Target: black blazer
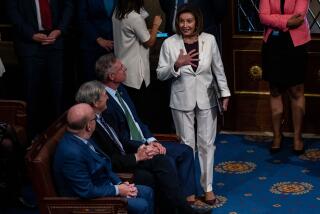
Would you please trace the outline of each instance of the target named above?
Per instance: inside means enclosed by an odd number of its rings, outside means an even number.
[[[20,56],[30,56],[34,54],[37,50],[40,44],[32,40],[32,36],[39,31],[38,26],[37,18],[35,0],[6,0],[6,4],[8,16],[10,20],[13,25],[15,46],[17,51]],[[72,16],[74,8],[72,0],[51,0],[50,3],[52,14],[53,29],[57,29],[61,30],[62,34],[56,41],[53,45],[54,48],[59,49],[63,49],[63,40],[62,42],[63,35],[66,31]]]

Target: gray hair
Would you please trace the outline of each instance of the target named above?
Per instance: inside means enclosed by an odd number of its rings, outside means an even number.
[[[108,75],[112,73],[111,66],[115,63],[117,58],[113,55],[115,54],[110,53],[102,56],[96,61],[95,68],[96,76],[98,80],[103,82],[107,80],[108,79]]]
[[[105,86],[100,82],[96,80],[92,81],[90,81],[82,84],[78,90],[75,97],[76,102],[81,103],[86,103],[90,105],[92,105],[100,99],[100,95],[104,92],[105,92]]]

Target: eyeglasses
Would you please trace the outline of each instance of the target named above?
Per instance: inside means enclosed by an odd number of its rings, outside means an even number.
[[[122,63],[121,67],[116,71],[121,71],[126,72],[127,70],[127,69]]]
[[[123,64],[122,69],[125,73],[127,70],[127,66],[126,68]]]

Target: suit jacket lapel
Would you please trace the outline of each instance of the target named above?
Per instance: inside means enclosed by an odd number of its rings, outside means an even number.
[[[134,105],[131,100],[127,92],[124,91],[123,86],[119,86],[118,89],[123,99],[127,105],[131,113],[132,114],[135,121],[138,121],[137,116],[138,118],[138,116],[134,110],[135,109],[133,105]],[[126,117],[123,111],[121,112],[123,112],[123,116]]]
[[[126,117],[124,111],[122,109],[115,99],[110,95],[109,97],[108,104],[109,105],[113,107],[110,107],[115,109],[115,112],[122,112],[120,113],[125,120],[127,119],[125,119]]]
[[[32,22],[34,29],[38,29],[37,30],[39,29],[37,17],[37,11],[36,7],[35,0],[29,0],[31,1],[30,4],[32,8],[33,12],[32,13],[33,18],[32,16]]]
[[[88,145],[87,145],[79,139],[72,134],[70,134],[71,136],[71,138],[73,138],[81,148],[89,152],[92,157],[99,162],[101,162],[102,157],[101,157],[95,152],[91,149],[90,149]],[[96,148],[96,145],[93,146]],[[87,152],[85,153],[88,154]]]
[[[203,57],[203,52],[205,44],[205,42],[202,36],[201,37],[201,33],[198,37],[198,45],[199,51],[198,49],[199,55],[199,59],[198,66],[196,72],[197,74],[201,72],[202,71],[201,67],[203,60],[202,61]]]

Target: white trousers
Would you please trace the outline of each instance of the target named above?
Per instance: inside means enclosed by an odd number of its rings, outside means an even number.
[[[202,110],[197,107],[191,111],[182,111],[174,109],[171,109],[173,118],[175,124],[176,130],[176,134],[181,138],[182,142],[192,147],[195,152],[196,142],[197,142],[197,146],[199,158],[201,173],[200,183],[204,191],[208,192],[212,191],[213,170],[214,162],[214,157],[215,147],[214,143],[216,135],[217,116],[215,108],[208,109]],[[194,123],[195,125],[195,118],[197,122],[197,130],[195,134]],[[197,139],[196,137],[197,141],[194,140],[196,135]]]

